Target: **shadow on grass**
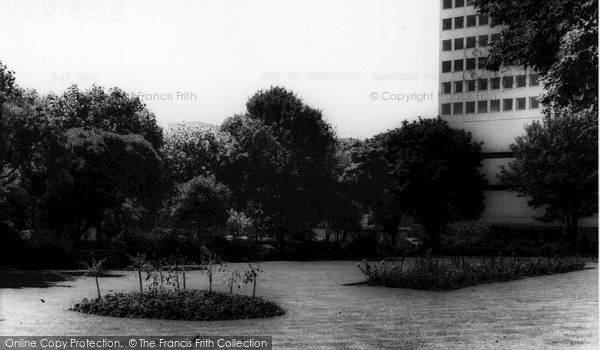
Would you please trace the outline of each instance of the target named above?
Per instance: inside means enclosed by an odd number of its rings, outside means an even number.
[[[30,270],[26,271],[0,271],[0,289],[13,288],[11,289],[32,288],[47,288],[52,287],[61,282],[72,281],[79,277],[84,276],[85,272],[83,271],[60,271],[38,270]],[[106,273],[98,277],[120,277],[123,275],[117,274],[110,274]],[[62,285],[58,287],[72,287],[67,285]]]

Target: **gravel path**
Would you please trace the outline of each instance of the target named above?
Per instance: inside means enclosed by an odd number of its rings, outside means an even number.
[[[586,270],[474,287],[443,293],[342,284],[364,280],[354,262],[329,261],[325,262],[270,262],[262,264],[265,274],[259,277],[258,294],[279,303],[288,313],[284,316],[270,319],[206,322],[124,319],[87,315],[68,311],[69,306],[85,297],[95,297],[94,279],[81,277],[81,273],[55,271],[19,273],[20,279],[13,273],[0,273],[0,335],[265,335],[272,335],[276,349],[559,349],[598,349],[598,264],[589,264]],[[110,276],[99,279],[102,292],[135,290],[137,283],[132,272],[111,271]],[[188,288],[206,288],[206,278],[196,271],[188,274]],[[250,294],[250,287],[241,291]]]

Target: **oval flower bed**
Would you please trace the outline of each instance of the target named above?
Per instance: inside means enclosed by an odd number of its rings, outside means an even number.
[[[188,290],[186,291],[157,291],[143,294],[137,293],[119,293],[107,295],[101,298],[85,299],[81,302],[74,305],[70,310],[85,313],[106,316],[130,318],[146,318],[180,320],[195,320],[199,321],[220,320],[230,320],[254,318],[263,318],[283,315],[286,312],[273,302],[259,297],[252,298],[248,296],[218,292],[210,292],[203,290]]]

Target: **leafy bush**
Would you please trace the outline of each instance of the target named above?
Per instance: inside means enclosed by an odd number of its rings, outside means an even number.
[[[70,310],[79,312],[104,316],[131,318],[144,318],[205,321],[214,320],[228,320],[271,317],[284,315],[285,311],[273,302],[259,297],[254,298],[246,296],[212,291],[189,290],[187,291],[156,291],[142,295],[138,293],[119,293],[106,295],[101,299],[85,299],[81,302],[74,305]]]
[[[515,257],[507,258],[501,256],[485,263],[474,263],[470,262],[464,263],[458,267],[452,264],[437,261],[429,256],[419,261],[411,268],[403,270],[400,266],[383,261],[379,263],[370,263],[365,260],[357,265],[367,277],[367,282],[372,285],[381,285],[391,287],[441,291],[453,290],[480,284],[509,281],[534,276],[574,271],[583,269],[585,262],[581,259],[561,257],[549,258],[519,258]]]
[[[236,237],[246,236],[252,232],[253,227],[253,223],[251,219],[243,212],[238,212],[231,208],[228,212],[229,217],[227,220],[227,234]]]

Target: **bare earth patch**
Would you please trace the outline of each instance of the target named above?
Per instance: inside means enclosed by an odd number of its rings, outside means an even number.
[[[0,285],[0,335],[272,335],[275,349],[598,349],[598,264],[588,264],[594,269],[479,286],[443,293],[358,285],[346,286],[342,284],[363,281],[364,277],[356,267],[356,262],[340,261],[322,262],[272,262],[261,264],[265,272],[258,280],[257,294],[274,301],[286,310],[286,315],[270,319],[201,322],[110,318],[67,311],[69,307],[83,298],[96,296],[94,280],[69,272],[60,277],[61,272],[54,271],[41,283],[19,281]],[[136,277],[130,272],[112,271],[100,280],[101,293],[134,291],[136,287]],[[206,288],[206,277],[193,272],[188,275],[188,287],[193,288]],[[0,273],[0,279],[7,280],[6,273]],[[248,287],[243,293],[252,293]]]

